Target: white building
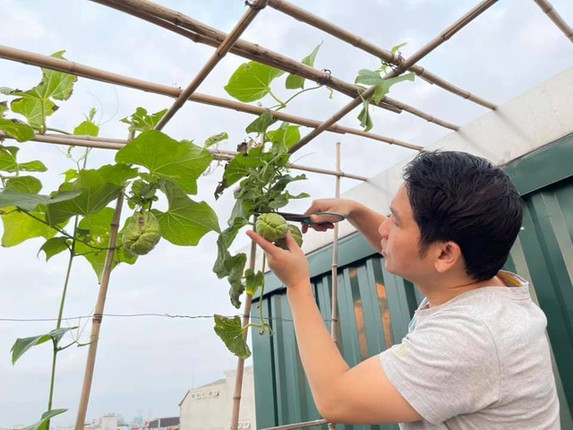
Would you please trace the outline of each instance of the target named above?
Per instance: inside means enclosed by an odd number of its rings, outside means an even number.
[[[225,371],[225,378],[200,387],[189,390],[180,403],[180,430],[227,430],[230,426],[231,422],[236,375],[236,370]],[[244,369],[239,418],[239,429],[256,429],[254,385],[253,368],[251,366]]]

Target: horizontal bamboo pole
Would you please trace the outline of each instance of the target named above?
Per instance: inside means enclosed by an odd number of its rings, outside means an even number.
[[[187,37],[196,42],[216,47],[224,40],[226,34],[179,13],[146,0],[90,0],[98,3],[117,9],[185,36],[184,28],[191,32]],[[280,54],[249,42],[238,40],[230,51],[239,56],[271,66],[327,86],[350,97],[355,97],[364,90],[358,86],[334,77],[327,71],[321,71]],[[402,107],[407,106],[407,111],[428,121],[449,129],[455,130],[459,127],[402,103]],[[393,99],[385,96],[379,106],[397,113],[401,112],[401,108],[396,106]]]
[[[498,0],[487,0],[483,1],[432,40],[417,51],[415,53],[385,76],[384,79],[388,79],[398,75],[450,38],[458,31],[494,4]],[[292,152],[298,150],[320,134],[332,124],[338,121],[362,103],[362,97],[367,99],[374,94],[374,86],[364,92],[362,96],[356,98],[304,137],[295,145],[291,149]]]
[[[127,144],[127,140],[112,139],[106,138],[97,138],[89,136],[71,136],[48,134],[42,135],[38,134],[31,140],[37,142],[81,147],[118,150]],[[347,178],[366,182],[370,179],[368,177],[342,172],[291,163],[288,167],[295,170],[306,171],[314,173]],[[226,161],[231,159],[238,153],[234,151],[212,149],[208,149],[216,160]],[[0,140],[5,139],[15,139],[12,137],[0,131]]]
[[[554,23],[565,35],[573,44],[573,28],[567,24],[567,23],[559,14],[554,8],[552,4],[547,0],[534,0],[537,4],[543,11]]]
[[[158,123],[155,128],[160,131],[175,114],[185,103],[209,74],[227,53],[232,47],[256,16],[260,10],[266,6],[268,0],[256,0],[235,26],[230,33],[226,36],[224,41],[218,46],[215,52],[193,80],[184,91],[180,94],[175,102]]]
[[[388,63],[398,66],[405,60],[399,55],[383,49],[368,41],[346,30],[284,0],[269,0],[268,6],[280,11],[298,20],[306,23],[356,47],[375,56]],[[436,84],[443,89],[489,109],[495,109],[496,105],[490,102],[454,85],[432,73],[423,67],[415,64],[407,69],[432,84]]]
[[[178,97],[181,93],[181,89],[125,76],[69,61],[0,45],[0,58],[16,61],[31,65],[43,67],[99,81],[123,86],[157,94],[173,97]],[[269,110],[261,107],[198,93],[191,94],[190,100],[199,103],[230,109],[255,115],[259,115]],[[350,134],[414,150],[420,151],[422,147],[396,139],[360,130],[333,124],[327,131],[343,134]],[[282,121],[314,128],[319,126],[322,122],[279,112],[270,111],[274,117]]]

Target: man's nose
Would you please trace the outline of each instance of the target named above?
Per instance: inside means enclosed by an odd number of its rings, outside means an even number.
[[[388,234],[388,222],[390,221],[389,217],[387,218],[386,218],[384,222],[381,223],[378,230],[380,235],[382,238],[386,238]]]

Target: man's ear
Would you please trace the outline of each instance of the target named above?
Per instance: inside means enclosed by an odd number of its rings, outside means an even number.
[[[438,257],[435,259],[434,264],[436,271],[440,273],[444,273],[450,270],[460,262],[464,259],[460,248],[458,244],[452,241],[447,241],[436,244],[438,248]]]

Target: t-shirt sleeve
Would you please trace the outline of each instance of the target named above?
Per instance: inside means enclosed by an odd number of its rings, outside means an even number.
[[[454,416],[474,412],[494,403],[500,399],[500,365],[495,344],[491,335],[483,322],[468,315],[448,315],[441,314],[429,318],[422,323],[400,343],[380,354],[381,364],[387,376],[396,389],[423,418],[433,424],[438,424]]]

